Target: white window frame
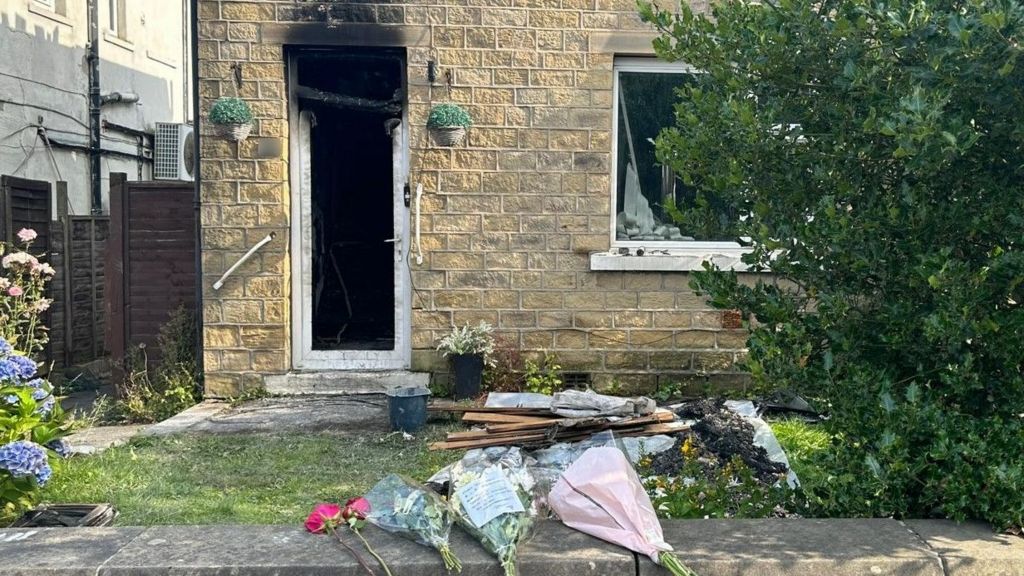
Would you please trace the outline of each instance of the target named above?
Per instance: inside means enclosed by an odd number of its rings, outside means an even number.
[[[591,270],[689,271],[702,269],[702,262],[707,259],[726,269],[747,270],[747,266],[740,261],[740,257],[749,250],[734,241],[640,241],[618,240],[616,236],[616,221],[618,213],[618,152],[620,72],[671,73],[695,73],[700,71],[686,64],[667,62],[654,57],[616,57],[613,66],[613,110],[611,144],[612,172],[610,176],[611,211],[609,220],[610,252],[591,254]],[[644,256],[636,256],[638,248],[644,251]],[[628,255],[619,254],[621,248],[628,250]]]
[[[118,39],[125,41],[127,40],[127,30],[126,26],[127,14],[127,8],[125,0],[108,0],[108,26],[107,30],[110,34]]]

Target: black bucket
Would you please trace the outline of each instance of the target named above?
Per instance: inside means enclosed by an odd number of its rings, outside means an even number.
[[[475,398],[480,395],[484,363],[483,357],[476,355],[453,355],[451,359],[455,382],[454,389],[454,398],[458,400]]]
[[[430,394],[429,389],[422,387],[403,387],[390,390],[386,393],[388,399],[390,428],[394,431],[401,431],[409,433],[415,432],[425,424],[427,417],[427,400]]]

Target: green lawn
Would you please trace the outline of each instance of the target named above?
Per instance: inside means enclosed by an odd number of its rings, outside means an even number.
[[[427,443],[443,438],[448,428],[434,425],[409,442],[396,435],[254,435],[182,436],[158,439],[140,439],[94,456],[70,458],[46,487],[42,498],[49,503],[111,502],[121,511],[118,525],[245,523],[252,524],[300,524],[314,503],[325,501],[341,502],[365,492],[386,474],[395,471],[423,481],[443,466],[462,457],[460,452],[426,450]]]
[[[773,431],[786,453],[791,467],[805,487],[822,481],[823,472],[815,462],[817,455],[828,449],[830,443],[828,435],[819,426],[796,419],[785,419],[769,423]]]

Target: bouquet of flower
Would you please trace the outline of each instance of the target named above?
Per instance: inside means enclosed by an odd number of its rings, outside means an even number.
[[[588,450],[569,467],[552,489],[547,503],[567,526],[606,541],[646,555],[676,576],[696,576],[695,572],[683,565],[673,553],[672,547],[664,541],[662,529],[648,495],[635,471],[625,456],[619,449],[611,447],[595,447]]]
[[[455,519],[489,551],[497,556],[506,576],[516,576],[516,548],[528,535],[533,525],[533,480],[518,448],[492,448],[483,450],[471,450],[451,471],[451,495],[449,500],[455,515]]]
[[[453,521],[451,508],[440,496],[409,479],[395,474],[390,474],[380,481],[364,496],[370,504],[370,512],[367,516],[367,521],[386,531],[399,534],[427,546],[433,547],[439,551],[448,570],[461,571],[461,563],[451,549],[449,543],[449,535]]]

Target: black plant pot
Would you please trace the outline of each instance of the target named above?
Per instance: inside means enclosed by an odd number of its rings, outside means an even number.
[[[484,363],[483,356],[463,354],[451,356],[451,363],[455,377],[454,396],[455,400],[474,398],[480,395]]]

